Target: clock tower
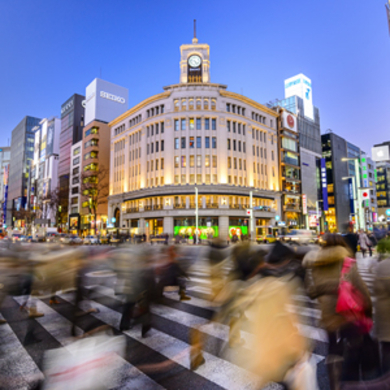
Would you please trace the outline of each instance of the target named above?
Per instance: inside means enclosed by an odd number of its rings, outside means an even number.
[[[180,67],[180,83],[210,83],[210,77],[209,44],[199,44],[196,35],[196,22],[194,19],[194,37],[192,40],[192,44],[185,44],[180,47],[181,56]]]

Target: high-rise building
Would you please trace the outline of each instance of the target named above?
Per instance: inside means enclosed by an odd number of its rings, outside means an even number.
[[[253,235],[269,234],[275,224],[275,217],[281,214],[278,167],[277,126],[278,112],[237,93],[227,91],[227,85],[210,82],[210,45],[199,43],[195,37],[191,43],[180,46],[180,82],[164,87],[164,92],[149,97],[109,123],[111,132],[110,179],[110,194],[108,202],[108,220],[113,229],[133,234],[143,234],[150,236],[162,233],[193,238],[198,232],[201,239],[219,236],[225,239],[233,235],[249,235],[252,229],[249,222],[253,222]],[[253,207],[253,220],[250,212]]]
[[[11,160],[9,172],[9,178],[6,223],[9,226],[22,227],[23,221],[17,219],[16,212],[25,208],[28,188],[30,167],[33,159],[35,135],[32,129],[38,125],[41,119],[33,117],[27,116],[12,130],[11,147]]]
[[[361,151],[360,163],[361,175],[361,184],[363,188],[370,188],[370,195],[369,199],[363,201],[364,203],[364,210],[366,225],[366,227],[371,229],[373,227],[373,223],[377,223],[378,219],[377,189],[376,191],[377,173],[376,164],[365,152]]]
[[[310,79],[301,73],[295,76],[285,80],[285,99],[277,101],[277,105],[285,108],[289,111],[297,116],[297,126],[299,137],[300,171],[301,169],[301,192],[307,206],[307,227],[315,228],[317,222],[316,218],[317,214],[316,208],[318,203],[322,197],[321,193],[320,172],[320,162],[322,154],[321,141],[319,109],[313,105],[312,96],[312,83]]]
[[[82,138],[82,132],[84,124],[84,113],[85,97],[74,93],[61,107],[61,131],[59,149],[59,163],[58,167],[59,185],[61,193],[68,194],[69,190],[69,181],[71,166],[71,148],[73,144],[79,142]],[[66,226],[68,217],[68,205],[67,196],[63,196],[61,204],[61,210],[62,210],[60,223],[62,227]]]
[[[58,205],[51,204],[51,200],[52,191],[55,191],[58,185],[59,144],[61,128],[61,121],[58,117],[44,118],[37,127],[34,128],[35,138],[34,155],[31,167],[28,197],[28,207],[36,212],[35,227],[49,227],[56,224],[56,209]]]
[[[96,78],[86,87],[85,126],[82,133],[81,145],[72,147],[71,166],[72,180],[69,193],[70,205],[69,226],[79,226],[83,235],[94,234],[97,228],[102,234],[107,228],[107,217],[110,158],[110,131],[109,122],[127,111],[128,105],[128,89],[98,78]],[[107,192],[107,196],[98,203],[96,210],[96,221],[92,199],[96,199],[87,194],[81,194],[84,180],[99,181],[96,190]]]

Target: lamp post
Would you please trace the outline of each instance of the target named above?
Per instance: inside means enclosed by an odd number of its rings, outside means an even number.
[[[352,180],[352,189],[353,195],[354,213],[356,221],[356,225],[357,229],[360,229],[360,217],[358,212],[358,208],[356,204],[357,199],[356,194],[357,189],[356,186],[355,176],[346,176],[348,177],[343,177],[342,180],[347,180],[351,178]]]

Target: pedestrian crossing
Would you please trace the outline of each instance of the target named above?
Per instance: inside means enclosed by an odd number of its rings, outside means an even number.
[[[118,368],[115,378],[110,379],[117,389],[178,389],[182,388],[201,389],[258,389],[257,377],[236,364],[232,352],[228,346],[229,329],[226,324],[212,321],[216,309],[209,299],[212,292],[207,265],[204,260],[198,259],[188,271],[189,279],[187,286],[187,293],[192,299],[188,301],[181,301],[176,290],[171,288],[165,291],[163,301],[151,306],[152,328],[144,339],[141,335],[141,324],[123,333],[126,338],[126,354],[115,361]],[[74,293],[58,294],[59,305],[49,306],[49,299],[36,299],[37,309],[45,316],[28,320],[26,313],[19,310],[19,306],[26,297],[7,297],[1,309],[1,316],[9,322],[5,325],[0,326],[0,383],[7,383],[6,389],[32,389],[43,377],[44,350],[65,347],[76,340],[71,335],[75,297]],[[90,292],[89,301],[82,301],[80,307],[85,313],[77,322],[76,334],[80,335],[98,326],[108,325],[119,331],[122,305],[121,297],[116,295],[112,286],[101,286]],[[300,319],[299,331],[311,341],[314,347],[313,356],[318,366],[318,375],[324,374],[324,361],[327,351],[327,334],[319,326],[320,312],[317,302],[311,300],[302,292],[298,292],[294,297],[294,303],[287,309],[298,314]],[[189,352],[191,343],[191,332],[197,328],[205,341],[203,347],[206,363],[193,372],[190,368]],[[371,292],[373,277],[370,267],[358,267]],[[245,342],[244,347],[253,345],[251,334],[244,330],[240,333]],[[270,384],[266,390],[282,388],[276,384]],[[91,306],[99,310],[95,313],[87,313]],[[228,273],[231,266],[225,266],[224,271]],[[169,369],[159,369],[162,366]]]

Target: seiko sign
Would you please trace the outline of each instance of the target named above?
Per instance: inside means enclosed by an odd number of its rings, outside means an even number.
[[[117,102],[123,104],[125,104],[126,100],[122,97],[117,96],[109,93],[107,92],[101,91],[100,93],[100,97],[103,98]]]

